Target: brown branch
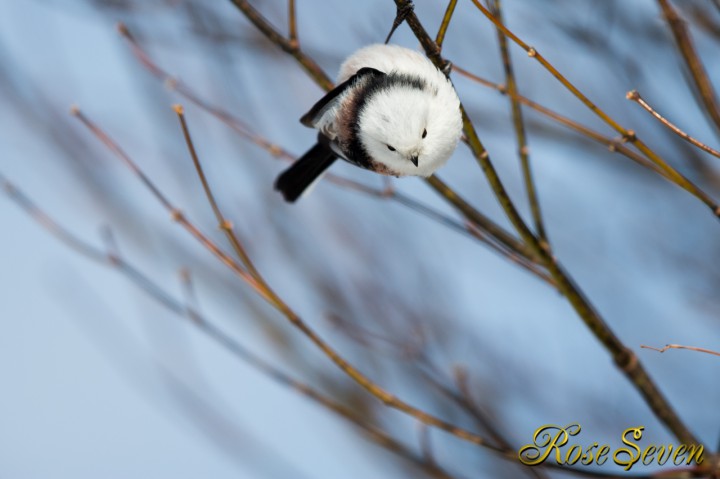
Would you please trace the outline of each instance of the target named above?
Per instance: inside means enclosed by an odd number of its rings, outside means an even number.
[[[246,268],[249,273],[256,281],[260,282],[260,276],[245,249],[235,233],[232,223],[224,217],[217,203],[207,180],[193,144],[184,114],[183,109],[181,105],[174,105],[174,110],[178,116],[187,146],[197,173],[217,221],[219,228],[223,231],[236,254]]]
[[[295,58],[305,70],[315,81],[322,88],[326,90],[332,89],[333,83],[321,68],[309,57],[302,52],[297,43],[293,44],[290,40],[284,37],[246,0],[230,0],[256,28],[262,32],[270,41]]]
[[[443,197],[474,225],[489,233],[512,252],[533,262],[537,262],[537,257],[531,249],[526,245],[520,242],[473,207],[444,182],[436,175],[432,175],[424,180]]]
[[[720,105],[715,91],[702,62],[695,48],[692,38],[685,22],[680,16],[668,0],[657,0],[674,38],[683,59],[690,72],[695,85],[699,93],[706,111],[712,120],[718,131],[720,131]]]
[[[450,0],[447,7],[437,34],[435,42],[439,49],[443,49],[442,48],[446,33],[457,4],[457,0]]]
[[[512,115],[522,172],[528,200],[536,232],[540,241],[545,243],[545,247],[549,248],[549,242],[542,218],[540,203],[529,159],[529,148],[527,144],[527,136],[521,107],[517,97],[518,89],[514,73],[510,54],[507,39],[500,29],[496,29],[505,73],[506,88],[510,99]],[[494,0],[494,12],[499,21],[503,22],[500,0]]]
[[[381,190],[367,186],[359,182],[328,173],[325,178],[334,184],[378,198],[394,201],[426,217],[474,239],[481,240],[495,250],[524,259],[520,264],[524,266],[532,263],[529,249],[502,228],[475,210],[468,204],[464,205],[467,211],[474,210],[470,216],[465,215],[473,224],[475,231],[468,231],[464,224],[446,216],[432,208],[393,190]],[[295,161],[296,157],[275,143],[253,132],[241,121],[228,112],[213,106],[199,97],[188,87],[177,80],[157,65],[140,46],[124,24],[118,24],[118,30],[129,43],[134,54],[138,59],[155,77],[164,82],[186,99],[217,118],[243,137],[248,139],[268,152],[275,157],[288,161]],[[440,191],[436,186],[432,185],[446,200],[451,189],[445,185]],[[527,268],[536,275],[537,268]],[[476,232],[483,233],[479,236]]]
[[[430,462],[401,443],[377,426],[360,417],[354,410],[325,395],[312,387],[294,378],[252,352],[216,326],[192,304],[180,302],[158,284],[145,275],[131,263],[120,255],[115,247],[112,251],[104,251],[72,234],[36,205],[29,197],[0,175],[0,188],[26,213],[50,234],[86,258],[115,270],[146,294],[178,316],[190,320],[192,324],[236,358],[262,373],[270,379],[281,385],[294,390],[357,426],[376,443],[418,466],[433,477],[452,478],[453,476],[434,462]],[[191,303],[195,301],[188,271],[182,270],[181,279]]]
[[[494,167],[487,151],[480,140],[471,121],[461,104],[465,136],[476,159],[485,174],[496,197],[511,222],[527,245],[531,247],[557,282],[559,289],[568,300],[585,324],[612,356],[618,367],[622,371],[641,394],[652,411],[680,440],[687,444],[699,444],[644,368],[635,354],[621,342],[580,289],[557,261],[533,234],[517,211]],[[434,43],[422,26],[414,13],[410,13],[406,20],[415,35],[423,46]],[[431,48],[425,52],[438,67],[447,64],[436,48]],[[507,28],[490,15],[498,27],[508,34]],[[398,8],[410,0],[394,0]],[[484,7],[477,5],[485,11]]]
[[[657,348],[645,345],[640,345],[641,348],[653,350],[662,353],[670,349],[683,349],[688,350],[705,353],[713,355],[720,356],[720,352],[708,349],[690,346],[686,346],[675,344],[669,344],[662,348]]]
[[[632,90],[626,94],[626,98],[637,103],[657,119],[665,126],[679,136],[693,145],[714,156],[720,158],[720,152],[695,139],[680,129],[653,109],[641,96],[637,90]]]
[[[299,48],[296,9],[295,0],[288,0],[288,28],[289,42],[290,46],[295,48]]]
[[[504,85],[495,83],[481,77],[453,64],[453,71],[473,81],[482,85],[496,90],[504,95],[509,95],[514,98],[519,102],[561,124],[597,142],[607,146],[610,151],[621,154],[626,157],[664,177],[667,178],[666,173],[646,158],[624,146],[621,141],[603,135],[587,127],[517,93],[509,93]]]
[[[697,443],[692,434],[685,426],[644,369],[633,352],[624,346],[609,328],[587,300],[548,252],[544,250],[518,214],[508,196],[498,176],[467,115],[463,109],[463,119],[466,136],[476,158],[479,162],[506,213],[523,238],[541,258],[559,284],[561,289],[586,324],[613,356],[617,364],[639,391],[658,418],[667,425],[676,436],[687,443]],[[442,56],[439,49],[420,23],[414,12],[410,12],[406,21],[423,47],[428,57],[440,68],[448,72],[449,63]],[[398,11],[409,6],[409,0],[395,0]]]
[[[217,246],[166,199],[159,190],[130,158],[99,128],[77,109],[73,112],[89,130],[115,154],[144,183],[159,202],[168,210],[172,219],[180,224],[202,245],[250,286],[257,293],[284,316],[289,322],[305,336],[343,372],[369,393],[387,406],[405,413],[423,423],[445,431],[452,435],[469,442],[498,452],[498,448],[490,444],[477,434],[449,423],[398,398],[372,381],[345,359],[328,343],[323,339],[270,288],[261,276],[255,277],[244,269],[231,257]]]
[[[639,149],[646,157],[652,161],[666,173],[669,180],[687,191],[706,204],[716,216],[720,218],[720,206],[706,193],[696,185],[677,171],[639,139],[634,131],[624,128],[588,98],[573,84],[566,78],[546,59],[536,50],[518,37],[504,25],[478,0],[471,0],[476,7],[505,35],[527,52],[528,56],[535,59],[547,70],[567,89],[588,108],[610,126],[622,135],[622,137]]]

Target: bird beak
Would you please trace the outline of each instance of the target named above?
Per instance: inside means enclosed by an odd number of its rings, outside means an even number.
[[[417,168],[419,164],[419,159],[417,155],[413,155],[410,158],[410,160]]]

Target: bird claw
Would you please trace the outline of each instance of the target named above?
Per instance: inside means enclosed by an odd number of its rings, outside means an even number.
[[[397,12],[391,29],[385,40],[385,44],[387,45],[395,31],[406,19],[414,10],[414,3],[410,0],[405,0],[402,4],[397,6]]]
[[[441,72],[447,77],[449,77],[452,70],[453,66],[452,62],[449,60],[445,60],[445,63],[441,69]]]

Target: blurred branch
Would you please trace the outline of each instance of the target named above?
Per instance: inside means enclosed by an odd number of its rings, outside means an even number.
[[[697,442],[692,434],[683,423],[649,376],[635,354],[620,341],[573,282],[560,267],[553,257],[541,245],[524,223],[507,194],[489,158],[488,153],[482,145],[469,118],[462,108],[464,128],[468,142],[506,213],[524,240],[542,260],[578,314],[597,338],[610,352],[619,368],[623,371],[645,399],[650,408],[663,423],[680,439],[689,444]],[[411,10],[406,17],[406,21],[423,47],[428,57],[440,68],[448,72],[449,63],[443,58],[437,45],[429,36],[415,14]],[[410,0],[394,0],[398,9],[408,8]],[[266,34],[268,39],[282,48],[272,36]],[[505,26],[499,25],[505,34]]]
[[[432,175],[424,180],[451,204],[473,224],[490,234],[513,252],[533,262],[537,262],[537,257],[528,246],[520,242],[485,216],[466,201],[436,175]]]
[[[247,349],[212,323],[190,302],[183,304],[115,251],[104,251],[77,237],[68,231],[42,210],[28,197],[0,174],[0,186],[11,199],[36,222],[53,236],[77,252],[95,262],[108,266],[124,276],[150,297],[180,317],[186,318],[196,327],[236,358],[252,367],[279,384],[294,390],[354,424],[367,434],[371,440],[411,462],[433,477],[444,478],[454,477],[434,462],[428,460],[401,443],[378,427],[357,415],[353,409],[349,408],[280,370]],[[181,274],[181,280],[191,302],[195,302],[194,295],[188,273],[184,270]]]
[[[291,47],[298,48],[299,46],[297,26],[297,21],[295,0],[288,0],[288,13],[289,43]]]
[[[504,211],[523,239],[535,251],[558,284],[559,289],[566,297],[585,324],[612,356],[616,364],[641,394],[652,411],[680,440],[687,444],[700,444],[680,418],[646,371],[633,351],[626,347],[610,328],[572,279],[564,270],[554,257],[533,234],[524,222],[507,193],[490,159],[487,151],[480,140],[471,121],[461,104],[465,134],[468,139],[468,143],[484,173]],[[434,44],[415,14],[411,12],[407,18],[407,22],[422,45]],[[446,64],[436,47],[425,50],[428,57],[439,67]],[[494,23],[507,34],[507,29],[490,15]],[[410,0],[394,0],[398,7]],[[475,3],[486,12],[485,8]]]
[[[296,328],[304,335],[342,371],[373,396],[389,407],[400,411],[425,424],[438,428],[466,441],[496,451],[500,450],[474,433],[454,425],[407,403],[380,387],[345,359],[328,343],[323,339],[274,292],[261,275],[254,275],[246,270],[205,235],[176,208],[109,136],[75,108],[72,113],[137,176],[170,214],[171,218],[182,226],[204,247],[249,285],[261,297],[277,310]]]
[[[261,284],[260,275],[248,255],[245,249],[234,231],[232,223],[224,217],[215,199],[199,160],[186,122],[183,109],[181,105],[174,105],[174,110],[178,116],[186,143],[198,176],[202,184],[203,188],[220,228],[226,236],[236,254],[253,278]]]
[[[284,51],[294,57],[319,86],[326,90],[332,89],[333,85],[331,80],[313,60],[302,52],[297,41],[293,43],[292,41],[284,37],[246,0],[230,0],[232,4],[236,6],[251,23],[276,45]]]
[[[611,152],[619,153],[634,161],[642,166],[651,170],[667,179],[668,177],[666,173],[652,162],[630,149],[624,146],[621,141],[603,135],[523,96],[517,93],[510,93],[504,85],[499,84],[489,81],[458,66],[453,63],[453,71],[473,81],[482,85],[496,90],[504,95],[509,95],[523,104],[561,124],[580,133],[597,142],[606,145]]]
[[[664,125],[676,134],[693,145],[714,156],[720,158],[720,152],[708,146],[692,137],[680,129],[653,109],[641,96],[637,90],[633,90],[627,93],[626,98],[637,103],[656,118]]]
[[[645,345],[640,345],[641,348],[653,350],[662,353],[670,349],[683,349],[688,350],[705,353],[713,355],[720,356],[720,352],[715,351],[708,349],[690,346],[686,346],[675,344],[669,344],[662,348],[657,348]]]
[[[457,0],[450,0],[447,7],[442,21],[437,34],[435,42],[440,50],[442,48],[446,33],[457,4]]]
[[[540,241],[545,243],[549,249],[549,243],[542,217],[539,199],[530,164],[529,155],[529,148],[527,144],[527,137],[521,107],[516,95],[518,91],[507,40],[500,29],[496,29],[505,73],[506,88],[509,95],[516,138],[524,182],[536,233]],[[503,22],[500,0],[494,0],[494,13],[500,22]]]
[[[706,111],[712,120],[718,132],[720,132],[720,106],[714,89],[701,60],[694,46],[692,38],[685,22],[673,7],[669,0],[657,0],[674,38],[683,59],[690,72],[695,85],[699,93]]]
[[[531,251],[521,242],[508,233],[501,227],[466,203],[462,205],[463,214],[472,224],[474,230],[470,231],[463,224],[443,214],[432,208],[394,190],[380,190],[349,179],[329,173],[325,176],[331,183],[378,198],[394,201],[428,218],[445,225],[465,235],[481,241],[496,251],[506,256],[510,255],[523,260],[519,263],[547,282],[549,278],[533,265],[533,257]],[[135,56],[154,76],[164,82],[186,99],[214,116],[245,138],[269,152],[273,156],[288,161],[293,161],[297,158],[285,150],[280,146],[251,131],[244,123],[226,111],[212,106],[198,96],[189,88],[177,80],[158,66],[140,46],[124,24],[118,24],[118,30],[128,41]],[[437,182],[429,181],[430,185],[451,203],[456,201],[452,190],[437,179]]]
[[[547,60],[533,47],[528,45],[505,26],[485,7],[477,0],[472,0],[473,4],[505,35],[527,52],[528,56],[535,59],[588,108],[610,126],[621,134],[625,139],[636,147],[649,159],[665,171],[668,179],[698,198],[710,208],[716,216],[720,218],[720,206],[708,195],[701,189],[677,171],[639,139],[633,130],[629,130],[623,127],[596,105],[568,80]]]

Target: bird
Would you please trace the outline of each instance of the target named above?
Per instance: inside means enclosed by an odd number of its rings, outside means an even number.
[[[303,125],[318,130],[317,143],[299,159],[277,177],[275,187],[288,202],[294,202],[306,192],[338,158],[357,166],[380,174],[398,177],[409,176],[428,177],[446,163],[454,151],[462,134],[462,120],[459,98],[449,78],[421,53],[401,46],[389,44],[374,44],[360,49],[348,57],[341,65],[338,76],[337,86],[320,99],[300,120]]]

